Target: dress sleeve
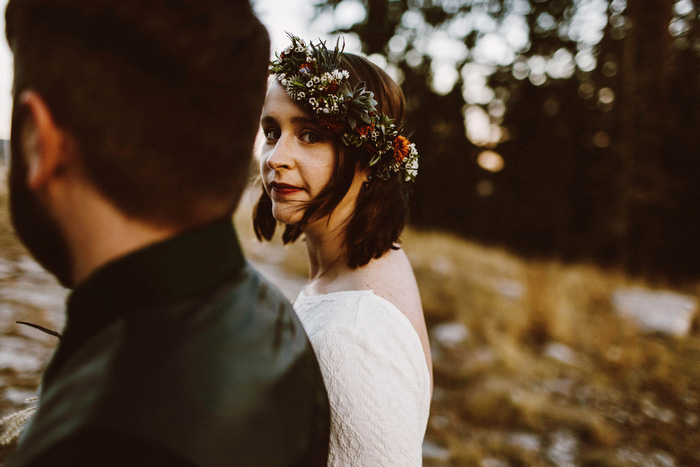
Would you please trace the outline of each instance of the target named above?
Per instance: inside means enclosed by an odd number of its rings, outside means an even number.
[[[422,462],[422,445],[429,402],[429,383],[424,358],[419,342],[416,347],[417,336],[408,336],[414,339],[407,342],[406,335],[396,329],[377,326],[376,330],[368,332],[340,327],[327,329],[314,339],[314,344],[319,360],[328,393],[331,410],[331,435],[329,465],[338,466],[419,466]]]

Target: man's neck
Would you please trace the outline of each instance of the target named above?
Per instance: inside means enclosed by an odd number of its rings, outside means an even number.
[[[89,277],[95,270],[116,259],[146,246],[163,240],[175,235],[184,228],[162,227],[129,217],[96,191],[89,187],[74,197],[80,201],[73,203],[64,203],[63,206],[70,206],[56,214],[72,257],[72,285],[75,287]]]
[[[127,220],[122,222],[110,222],[103,219],[103,223],[98,220],[84,232],[80,239],[75,242],[76,246],[73,250],[73,282],[76,286],[89,277],[92,273],[106,264],[139,249],[166,239],[178,233],[176,229],[159,229],[138,221]]]

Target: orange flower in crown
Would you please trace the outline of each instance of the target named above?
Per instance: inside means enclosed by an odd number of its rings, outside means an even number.
[[[340,87],[338,83],[336,82],[331,82],[326,89],[326,94],[336,94],[339,90]]]
[[[342,122],[334,118],[324,115],[318,116],[318,124],[328,132],[328,133],[336,135],[340,135],[344,133],[346,129],[346,125]]]
[[[364,137],[368,136],[374,129],[375,128],[371,125],[362,125],[360,126],[358,125],[355,130],[358,134]]]
[[[395,163],[400,164],[404,161],[411,151],[411,144],[408,139],[401,135],[396,137],[393,143],[394,153],[394,159]]]

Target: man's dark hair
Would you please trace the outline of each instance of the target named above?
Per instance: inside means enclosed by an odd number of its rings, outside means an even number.
[[[359,193],[355,210],[347,225],[345,241],[345,262],[351,269],[363,266],[373,259],[381,257],[388,249],[394,249],[407,222],[409,211],[408,203],[409,195],[408,183],[398,174],[394,174],[388,181],[376,177],[366,184]],[[347,148],[335,137],[336,158],[333,176],[316,198],[304,206],[304,213],[299,224],[286,226],[282,237],[284,244],[295,241],[301,234],[303,226],[309,222],[329,215],[345,196],[351,185],[357,168],[364,169],[368,167],[370,156],[365,150]],[[404,117],[405,98],[401,89],[386,72],[364,57],[344,52],[341,59],[341,67],[351,74],[348,80],[352,88],[360,82],[365,82],[367,89],[373,92],[378,111],[401,123]],[[272,202],[264,188],[253,213],[253,228],[258,239],[272,240],[277,224],[272,213]]]
[[[233,212],[249,174],[250,158],[265,93],[270,39],[246,0],[9,0],[6,12],[6,36],[14,54],[15,74],[13,94],[16,99],[25,89],[33,89],[45,100],[57,125],[70,135],[86,175],[99,192],[130,217],[166,226],[192,225]]]

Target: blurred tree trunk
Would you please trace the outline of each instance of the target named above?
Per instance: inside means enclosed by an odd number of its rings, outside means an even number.
[[[684,5],[675,0],[610,0],[599,6],[610,15],[599,44],[589,44],[568,34],[579,9],[596,2],[572,0],[528,0],[519,3],[502,0],[452,2],[395,0],[361,0],[367,12],[365,20],[335,32],[358,34],[365,54],[384,54],[402,73],[402,86],[408,98],[406,117],[421,152],[421,170],[412,199],[412,221],[419,225],[446,228],[487,243],[501,243],[524,254],[555,255],[571,260],[593,258],[604,263],[625,266],[635,272],[681,279],[700,276],[700,249],[695,248],[700,234],[700,186],[695,179],[700,171],[700,37],[699,0]],[[471,101],[489,114],[492,102],[505,107],[505,111],[491,121],[504,129],[507,138],[495,148],[506,164],[495,174],[478,164],[478,156],[484,148],[475,146],[464,134],[464,110],[467,103],[464,61],[454,62],[459,77],[452,92],[441,96],[431,88],[433,55],[427,51],[428,35],[447,32],[473,53],[465,60],[488,65],[487,87],[501,96],[494,102]],[[494,66],[474,53],[497,25],[514,15],[523,18],[529,42],[527,49],[514,50],[514,62]],[[580,65],[570,78],[543,75],[545,80],[533,80],[531,64],[550,59],[564,49],[574,56],[591,48],[598,65],[594,71]],[[317,7],[334,10],[344,0],[320,0]],[[480,21],[464,21],[485,16],[493,20],[484,31],[475,26]],[[395,34],[398,39],[391,50],[387,44]]]
[[[660,158],[663,153],[663,133],[664,121],[668,108],[669,93],[674,62],[675,52],[668,29],[673,9],[674,0],[628,0],[625,15],[632,24],[622,42],[622,65],[621,88],[622,94],[621,109],[622,142],[620,154],[621,164],[621,193],[618,231],[622,261],[636,271],[644,269],[658,238],[660,229],[658,211],[666,200],[665,186],[666,182],[660,163]]]

